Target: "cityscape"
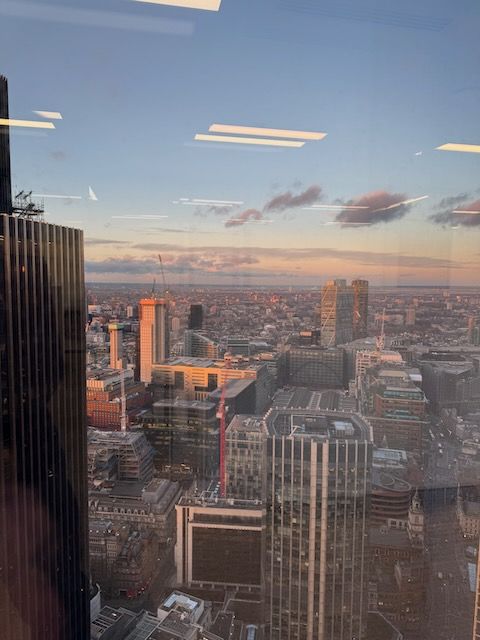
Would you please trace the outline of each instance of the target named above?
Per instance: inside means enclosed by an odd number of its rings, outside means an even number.
[[[4,640],[480,640],[480,293],[477,231],[479,225],[478,152],[478,115],[462,101],[478,89],[479,68],[470,59],[480,48],[460,37],[458,59],[434,39],[440,34],[469,33],[480,14],[473,5],[460,17],[442,3],[437,14],[408,0],[405,7],[283,0],[256,7],[248,0],[248,15],[264,27],[240,42],[234,33],[246,30],[245,8],[226,0],[139,0],[81,7],[72,2],[0,2],[0,19],[14,27],[4,38],[8,48],[23,23],[33,46],[45,39],[30,73],[24,50],[0,75],[0,637]],[[49,78],[52,109],[65,96],[63,112],[38,110],[25,117],[25,86],[60,50],[66,59],[56,64],[60,91]],[[432,100],[439,103],[438,79],[455,77],[463,57],[470,57],[452,103],[420,122]],[[227,124],[226,112],[242,114],[242,100],[265,108],[257,126]],[[337,52],[324,93],[309,77],[332,51]],[[400,124],[392,139],[402,159],[381,148],[387,135],[386,104]],[[275,103],[285,121],[298,122],[295,129],[273,128]],[[343,117],[356,130],[350,150],[338,123]],[[412,130],[424,136],[421,147],[405,133],[412,113],[419,121]],[[459,99],[465,112],[453,127],[445,124]],[[412,73],[418,104],[402,102]],[[304,102],[311,130],[292,117]],[[158,62],[158,69],[137,66],[140,54]],[[218,120],[206,121],[212,103],[218,103]],[[396,68],[391,77],[371,51]],[[356,78],[368,58],[373,73]],[[219,35],[217,16],[232,30]],[[329,131],[313,124],[321,113]],[[363,82],[379,92],[377,105]],[[69,99],[86,91],[80,107]],[[324,143],[330,159],[315,156]],[[422,178],[422,161],[432,162]],[[126,86],[114,86],[119,73]]]

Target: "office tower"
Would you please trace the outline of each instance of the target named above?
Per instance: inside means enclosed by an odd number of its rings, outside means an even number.
[[[66,638],[73,640],[86,640],[89,636],[89,596],[87,518],[87,476],[85,410],[85,303],[82,231],[19,217],[0,215],[0,383],[1,399],[0,422],[0,491],[2,508],[0,514],[1,637],[5,640],[17,639],[25,628],[37,638]]]
[[[123,369],[125,365],[123,355],[123,333],[124,325],[117,323],[110,323],[108,326],[110,338],[110,369]]]
[[[164,362],[169,356],[169,322],[168,303],[166,299],[161,299],[150,298],[146,299],[142,299],[139,304],[139,318],[140,322],[139,341],[139,351],[138,355],[139,363],[139,372],[140,380],[148,384],[152,379],[152,366]]]
[[[266,508],[267,516],[266,554],[266,607],[267,639],[324,640],[364,639],[367,617],[367,540],[372,447],[369,424],[358,415],[344,412],[302,409],[273,409],[267,413],[265,419],[268,431]]]
[[[9,126],[0,126],[0,214],[5,213],[10,215],[12,208],[11,180],[10,159],[9,134]],[[9,119],[8,94],[8,84],[7,80],[4,76],[0,76],[0,118],[5,119]]]
[[[190,330],[186,330],[184,334],[184,348],[183,355],[189,357],[208,358],[216,361],[219,357],[219,345],[209,338],[203,333],[199,331]]]
[[[203,326],[203,320],[204,312],[202,304],[190,304],[190,312],[189,316],[188,329],[193,330],[202,330]]]
[[[358,279],[352,281],[352,285],[354,298],[353,303],[353,339],[365,338],[368,334],[368,293],[369,283],[365,280]]]
[[[342,388],[344,384],[344,351],[339,348],[327,348],[311,346],[309,347],[289,347],[285,353],[285,383],[294,386],[304,386],[312,389],[331,388]]]
[[[265,509],[259,501],[224,499],[206,490],[199,496],[183,496],[176,506],[177,525],[176,530],[175,562],[177,571],[177,584],[205,589],[222,590],[233,589],[260,595],[263,589],[264,542],[265,528]]]
[[[474,616],[473,629],[473,640],[480,640],[480,552],[477,556],[477,566],[476,579]]]
[[[226,462],[227,484],[227,498],[247,500],[264,500],[265,489],[266,453],[267,429],[261,416],[240,414],[234,416],[226,431]]]
[[[248,338],[234,337],[229,336],[227,339],[227,351],[234,355],[239,355],[248,357],[250,354],[250,341]]]
[[[352,287],[347,286],[345,279],[329,280],[322,289],[321,308],[321,345],[327,347],[343,344],[351,341],[353,336],[353,310],[354,296]]]

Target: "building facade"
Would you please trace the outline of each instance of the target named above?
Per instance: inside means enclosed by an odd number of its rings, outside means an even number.
[[[328,280],[322,290],[320,315],[321,331],[321,345],[325,347],[330,347],[351,342],[353,337],[353,317],[354,295],[352,286],[348,287],[344,279]]]
[[[154,365],[164,362],[169,358],[169,320],[168,301],[165,299],[148,298],[140,300],[139,307],[139,319],[140,323],[139,334],[139,350],[137,356],[139,360],[139,376],[141,381],[149,384],[152,380],[152,369]]]
[[[353,340],[366,337],[368,334],[368,299],[369,283],[365,280],[358,279],[352,281],[352,286],[354,298],[353,301]]]
[[[2,637],[6,640],[18,637],[18,631],[25,623],[43,637],[87,640],[89,631],[89,608],[85,383],[85,299],[82,231],[29,219],[0,214],[0,386],[1,398],[0,421],[0,493],[4,507],[0,512],[0,573],[7,586],[8,597],[2,608]]]
[[[306,410],[272,410],[265,416],[269,434],[267,445],[267,488],[266,593],[267,637],[273,640],[288,638],[305,640],[365,638],[367,615],[367,557],[366,540],[371,479],[371,437],[369,425],[356,415],[339,412],[313,412]]]

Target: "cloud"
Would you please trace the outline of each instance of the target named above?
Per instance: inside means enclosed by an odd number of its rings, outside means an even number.
[[[480,227],[480,214],[472,213],[454,213],[455,208],[464,211],[480,212],[480,199],[468,202],[472,196],[466,192],[461,194],[441,200],[437,207],[438,211],[429,218],[433,223],[447,227],[450,227],[459,225],[467,227]]]
[[[58,161],[62,161],[66,159],[67,156],[65,152],[61,150],[55,150],[49,153],[51,158]]]
[[[346,206],[358,206],[367,207],[364,209],[350,209],[346,208],[336,215],[335,220],[347,226],[353,226],[358,223],[369,224],[374,224],[385,223],[400,219],[407,214],[413,203],[403,203],[408,200],[407,194],[397,193],[392,193],[382,190],[375,190],[362,195],[346,203]]]
[[[241,226],[253,220],[259,221],[263,219],[263,215],[259,210],[255,209],[248,209],[237,215],[225,221],[225,226],[226,228]]]
[[[89,246],[104,245],[110,244],[123,245],[130,243],[127,241],[117,240],[113,239],[95,238],[85,238],[84,244]]]
[[[133,246],[133,248],[166,255],[187,256],[191,262],[196,258],[196,264],[200,265],[202,260],[212,261],[219,269],[229,267],[234,264],[238,266],[259,263],[263,259],[271,259],[288,264],[289,268],[293,268],[291,263],[296,261],[303,265],[310,261],[318,261],[326,258],[335,259],[342,262],[349,262],[364,266],[397,267],[423,269],[459,269],[464,268],[469,264],[432,256],[419,256],[390,252],[374,252],[358,250],[339,249],[331,247],[296,248],[245,246],[234,247],[226,246],[204,246],[188,247],[178,244],[158,243],[141,243]]]
[[[225,228],[238,227],[252,221],[261,221],[265,219],[263,214],[268,213],[281,212],[292,209],[313,204],[320,200],[322,193],[321,187],[317,185],[312,185],[304,191],[296,195],[289,191],[276,195],[265,204],[261,211],[257,209],[248,209],[239,214],[232,215],[225,223]]]
[[[294,195],[290,191],[277,195],[267,202],[263,209],[264,212],[278,212],[309,205],[314,204],[320,200],[322,192],[322,189],[317,185],[312,185],[300,194]]]

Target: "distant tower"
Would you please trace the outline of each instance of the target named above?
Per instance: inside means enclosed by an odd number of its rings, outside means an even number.
[[[352,285],[354,298],[353,305],[353,339],[357,339],[367,337],[368,333],[368,293],[369,285],[368,281],[359,279],[352,281]]]
[[[0,214],[4,213],[11,214],[12,210],[11,179],[10,156],[9,127],[0,125]],[[4,76],[0,76],[0,118],[5,119],[9,119],[8,94],[8,84],[7,80]]]
[[[408,326],[414,326],[416,322],[416,309],[414,306],[410,306],[412,307],[407,308],[405,318],[405,325]]]
[[[110,323],[108,326],[110,337],[110,368],[115,369],[123,369],[125,365],[123,355],[123,333],[124,325],[117,323]]]
[[[140,323],[138,360],[139,358],[139,375],[141,382],[150,383],[152,379],[152,366],[156,364],[160,364],[166,361],[169,356],[169,322],[168,301],[164,298],[149,298],[140,300],[139,307],[139,317]]]
[[[322,289],[321,308],[321,345],[327,347],[346,343],[351,341],[353,336],[353,306],[354,296],[352,287],[348,287],[345,279],[329,280]]]
[[[424,511],[417,489],[412,500],[409,510],[408,517],[407,529],[410,540],[414,546],[423,546],[424,540]]]
[[[192,330],[201,330],[203,327],[203,304],[192,304],[190,307],[190,311],[188,328]]]

